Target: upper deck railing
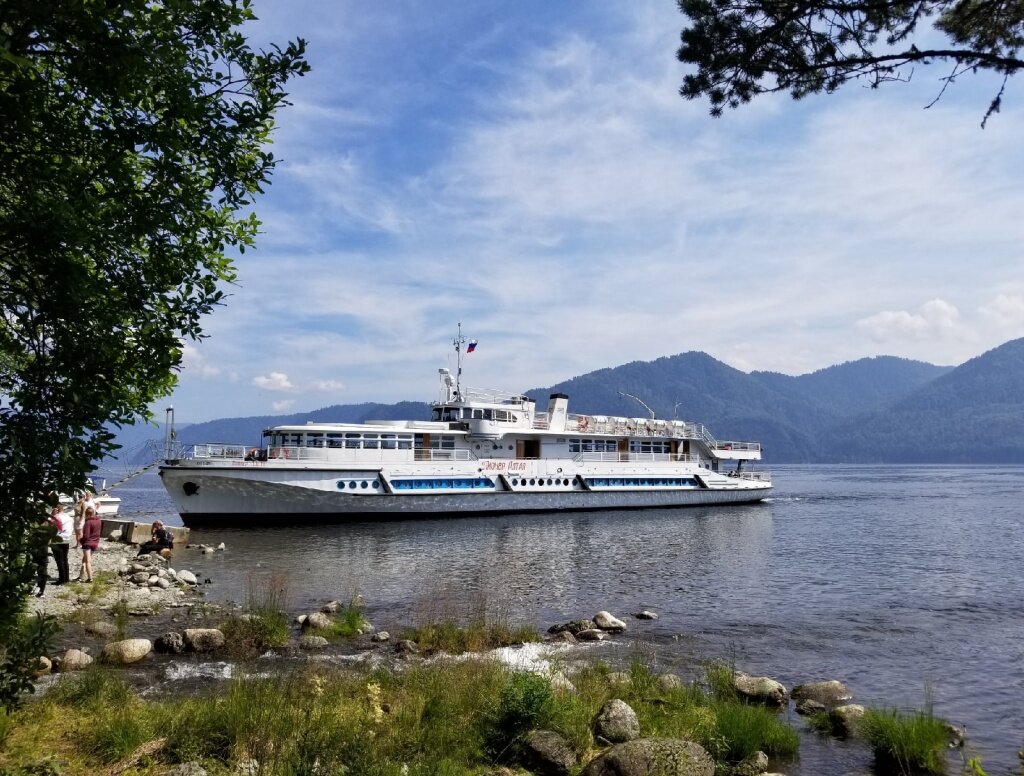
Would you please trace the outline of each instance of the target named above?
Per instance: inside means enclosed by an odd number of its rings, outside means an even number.
[[[340,460],[337,454],[342,448],[309,447],[297,446],[271,446],[264,448],[252,448],[242,445],[214,444],[195,444],[191,451],[183,450],[182,457],[197,459],[282,462],[287,461],[319,461]],[[402,450],[394,449],[365,449],[357,451],[351,451],[359,461],[375,460],[393,460],[411,455],[415,461],[468,461],[477,459],[472,451],[463,449],[431,449]],[[351,456],[344,456],[350,460]]]
[[[649,437],[700,440],[713,450],[730,451],[746,451],[759,452],[761,448],[760,442],[720,441],[715,439],[703,424],[693,423],[683,421],[651,420],[639,418],[626,418],[573,414],[569,414],[566,423],[566,433],[572,432],[633,437]],[[534,424],[534,428],[547,428],[546,417],[542,415],[537,418],[542,419],[543,425],[539,425],[536,419]]]
[[[519,407],[532,400],[525,396],[495,389],[477,388],[466,387],[461,390],[461,401],[466,402],[477,402],[487,404],[495,404]]]
[[[669,453],[629,452],[603,451],[605,452],[582,452],[574,456],[574,461],[579,462],[638,462],[667,463],[688,462],[699,463],[700,459],[698,455],[678,453],[674,455]]]

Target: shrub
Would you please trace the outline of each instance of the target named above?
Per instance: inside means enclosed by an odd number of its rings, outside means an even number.
[[[715,701],[712,706],[715,720],[715,734],[704,744],[716,759],[734,763],[754,754],[759,750],[773,756],[790,756],[796,753],[800,742],[795,731],[772,711],[764,707],[737,702]]]
[[[553,695],[549,682],[543,677],[530,673],[512,672],[499,695],[497,706],[490,715],[485,734],[485,746],[488,754],[496,760],[506,759],[515,754],[516,744],[522,735],[530,730],[544,725],[553,716]]]
[[[945,722],[933,716],[930,705],[926,710],[903,713],[895,709],[867,709],[861,726],[865,736],[873,750],[877,763],[881,768],[909,776],[913,774],[942,774],[945,770],[945,755],[949,736]]]

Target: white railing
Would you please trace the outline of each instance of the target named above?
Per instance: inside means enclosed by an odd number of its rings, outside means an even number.
[[[416,449],[414,458],[418,461],[467,461],[476,460],[477,456],[472,453],[472,451],[461,449]]]
[[[520,394],[515,394],[504,391],[493,389],[475,388],[467,387],[460,390],[463,401],[473,401],[491,404],[500,404],[520,407],[530,400],[529,398]]]
[[[191,455],[187,456],[191,458],[212,459],[244,459],[248,452],[251,448],[244,445],[224,444],[198,444],[193,445]]]
[[[197,459],[241,460],[278,462],[291,461],[305,462],[310,461],[357,461],[380,460],[385,461],[404,460],[431,461],[468,461],[477,459],[472,451],[461,449],[415,449],[403,448],[357,449],[293,446],[270,446],[264,449],[247,447],[242,445],[196,444],[189,457]]]
[[[578,453],[573,460],[577,462],[646,462],[659,463],[690,462],[699,463],[699,456],[691,454],[650,453],[640,452],[623,452],[609,451],[601,452],[592,451]]]
[[[752,442],[722,441],[717,443],[716,447],[720,450],[745,451],[755,451],[759,452],[762,446],[758,443]]]
[[[741,479],[753,481],[766,482],[771,482],[771,476],[770,472],[756,471],[752,471],[748,472],[740,472],[736,475]]]

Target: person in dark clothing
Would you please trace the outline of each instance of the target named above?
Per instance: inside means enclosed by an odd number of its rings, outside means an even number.
[[[98,549],[101,530],[101,522],[93,507],[88,507],[85,512],[86,516],[81,541],[83,552],[81,571],[78,580],[84,582],[92,582],[93,578],[91,562],[91,554]]]
[[[50,547],[56,563],[58,575],[57,585],[62,585],[70,582],[69,562],[68,558],[70,543],[73,533],[73,516],[69,513],[65,513],[62,507],[58,505],[53,507],[51,511],[50,522],[57,534],[51,542]]]
[[[139,551],[138,555],[143,555],[152,552],[159,552],[164,549],[173,549],[173,537],[160,520],[156,520],[152,525],[151,540],[141,545]]]
[[[32,548],[32,560],[36,567],[36,579],[38,589],[35,594],[37,598],[44,595],[48,579],[48,572],[49,548],[52,539],[56,537],[57,532],[51,519],[47,518],[42,522],[38,539],[39,543]]]

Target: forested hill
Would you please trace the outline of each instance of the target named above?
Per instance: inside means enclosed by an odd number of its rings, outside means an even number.
[[[853,361],[796,377],[770,372],[743,373],[699,351],[599,370],[547,387],[528,390],[542,412],[552,391],[570,395],[570,412],[647,418],[646,404],[660,418],[703,422],[718,439],[761,441],[768,462],[1024,462],[1024,339],[1012,341],[954,368],[886,356]],[[361,422],[371,419],[428,418],[430,406],[416,401],[394,404],[337,405],[305,413],[219,420],[192,425],[178,433],[182,442],[222,442],[258,445],[263,428],[312,421]]]

